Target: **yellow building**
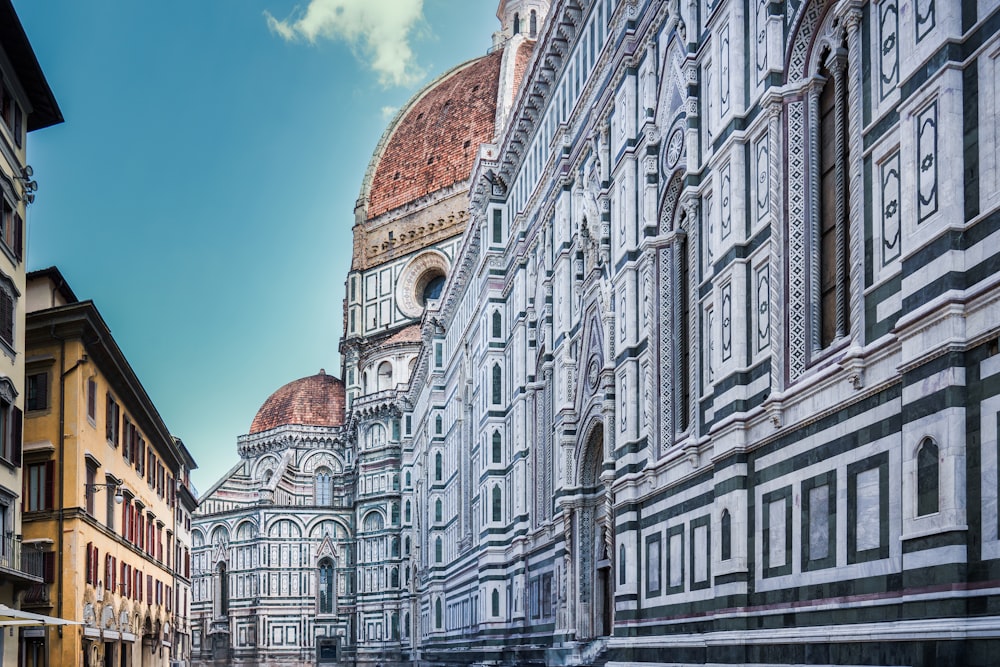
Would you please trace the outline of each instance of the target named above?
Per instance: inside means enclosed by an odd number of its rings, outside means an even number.
[[[178,575],[185,580],[186,557],[178,545],[177,480],[185,480],[193,462],[180,441],[172,437],[92,301],[78,301],[56,268],[29,273],[27,280],[26,361],[27,400],[24,423],[24,540],[44,547],[47,582],[28,591],[23,609],[77,621],[83,625],[47,628],[45,636],[49,665],[164,666],[186,657],[171,655]]]
[[[20,498],[22,485],[21,444],[22,411],[24,406],[25,226],[27,204],[32,200],[37,186],[27,165],[27,140],[30,132],[62,122],[62,116],[10,1],[0,0],[0,606],[0,666],[11,667],[20,664],[18,630],[26,620],[19,617],[19,597],[29,587],[42,581],[42,556],[32,549],[22,549]]]

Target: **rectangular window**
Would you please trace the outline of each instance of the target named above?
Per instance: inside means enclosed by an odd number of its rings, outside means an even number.
[[[26,480],[27,489],[26,496],[26,511],[41,511],[53,508],[53,477],[54,461],[49,461],[42,463],[28,465]]]
[[[26,409],[30,411],[35,410],[44,410],[49,407],[48,394],[48,372],[32,373],[26,377],[27,386]]]
[[[492,243],[502,243],[502,211],[498,208],[493,210],[492,227]]]

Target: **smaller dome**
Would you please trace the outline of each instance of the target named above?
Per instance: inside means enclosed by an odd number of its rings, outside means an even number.
[[[271,395],[264,403],[255,416],[250,429],[251,435],[282,426],[291,425],[333,427],[341,426],[344,422],[345,414],[345,389],[342,381],[321,369],[317,375],[306,377],[286,384]]]

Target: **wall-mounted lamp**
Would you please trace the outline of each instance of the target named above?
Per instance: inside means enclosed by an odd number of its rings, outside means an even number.
[[[25,165],[22,170],[20,175],[15,176],[15,180],[20,181],[25,191],[25,198],[28,204],[33,203],[38,186],[37,181],[32,180],[33,172],[33,168],[29,165]]]
[[[84,484],[85,489],[85,493],[89,494],[95,492],[99,489],[115,489],[114,499],[117,504],[122,504],[124,500],[124,494],[121,486],[114,483],[96,483],[94,484]]]

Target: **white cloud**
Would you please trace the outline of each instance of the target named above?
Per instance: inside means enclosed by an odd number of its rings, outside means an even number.
[[[265,10],[264,14],[270,30],[287,41],[302,39],[314,44],[319,39],[342,40],[349,45],[357,57],[365,62],[377,75],[381,85],[409,85],[422,78],[423,73],[415,62],[415,57],[410,45],[410,37],[423,21],[422,8],[423,0],[310,0],[306,11],[298,11],[284,20],[279,20]]]

